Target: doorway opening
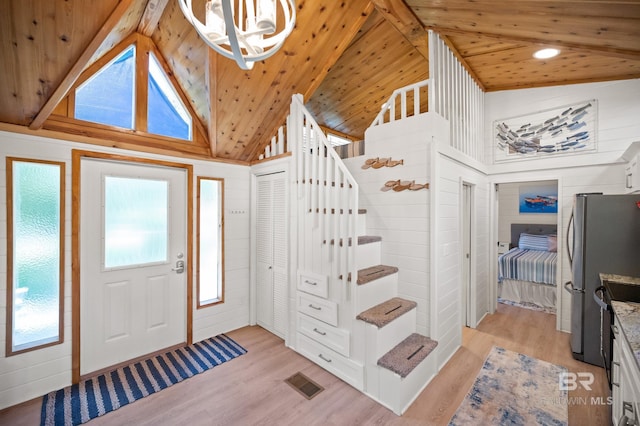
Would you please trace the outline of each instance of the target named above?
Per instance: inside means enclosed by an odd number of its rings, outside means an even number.
[[[557,179],[532,181],[506,181],[495,184],[495,239],[497,248],[495,266],[496,273],[492,284],[494,297],[493,303],[496,307],[500,304],[511,305],[519,308],[540,311],[555,315],[560,305],[560,256],[558,256],[562,242],[558,235],[562,235],[560,215],[559,187]]]

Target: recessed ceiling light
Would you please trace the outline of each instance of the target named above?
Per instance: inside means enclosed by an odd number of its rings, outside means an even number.
[[[557,49],[551,48],[547,48],[536,51],[533,55],[534,57],[538,59],[546,59],[551,58],[559,54],[561,52]]]

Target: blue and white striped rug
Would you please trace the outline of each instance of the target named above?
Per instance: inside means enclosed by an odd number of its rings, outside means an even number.
[[[248,351],[230,338],[224,334],[181,348],[115,370],[48,394],[44,396],[41,413],[41,425],[78,425],[168,387],[246,353]]]

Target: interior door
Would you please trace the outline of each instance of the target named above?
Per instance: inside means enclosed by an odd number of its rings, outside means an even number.
[[[467,184],[463,184],[462,205],[462,217],[463,225],[462,229],[463,239],[463,251],[462,292],[462,324],[466,326],[470,326],[471,282],[471,252],[472,248],[471,243],[471,202],[472,187]]]
[[[94,159],[83,159],[81,167],[81,229],[80,338],[80,374],[85,374],[178,344],[186,342],[186,273],[185,269],[187,204],[186,189],[186,171],[182,169]]]
[[[287,203],[288,195],[286,173],[281,172],[256,177],[256,253],[257,321],[259,325],[284,339],[288,326],[287,306],[288,264],[288,212]]]

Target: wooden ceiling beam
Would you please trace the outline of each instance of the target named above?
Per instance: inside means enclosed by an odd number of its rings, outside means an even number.
[[[428,32],[414,13],[406,4],[403,0],[372,0],[372,2],[379,13],[401,33],[427,61],[429,61],[428,40]]]
[[[464,30],[437,25],[429,28],[445,36],[463,36],[481,38],[492,39],[504,42],[525,43],[539,45],[542,47],[563,47],[582,52],[626,59],[636,60],[640,59],[640,51],[634,50],[622,49],[605,46],[591,45],[560,40],[556,38],[547,40],[540,38],[525,37],[512,34],[498,34]]]
[[[209,95],[207,98],[209,115],[208,120],[208,136],[210,147],[212,157],[217,157],[217,105],[216,101],[217,97],[217,72],[218,54],[211,49],[207,49],[208,51],[207,62],[205,72],[205,84],[208,89]]]
[[[148,0],[148,1],[141,19],[138,26],[137,31],[138,32],[148,37],[152,35],[157,26],[160,19],[167,5],[169,0]]]
[[[36,130],[41,128],[43,124],[58,104],[66,95],[68,91],[73,85],[100,46],[108,37],[113,29],[115,28],[134,2],[133,0],[121,0],[80,56],[57,88],[49,98],[29,125],[29,129]]]

